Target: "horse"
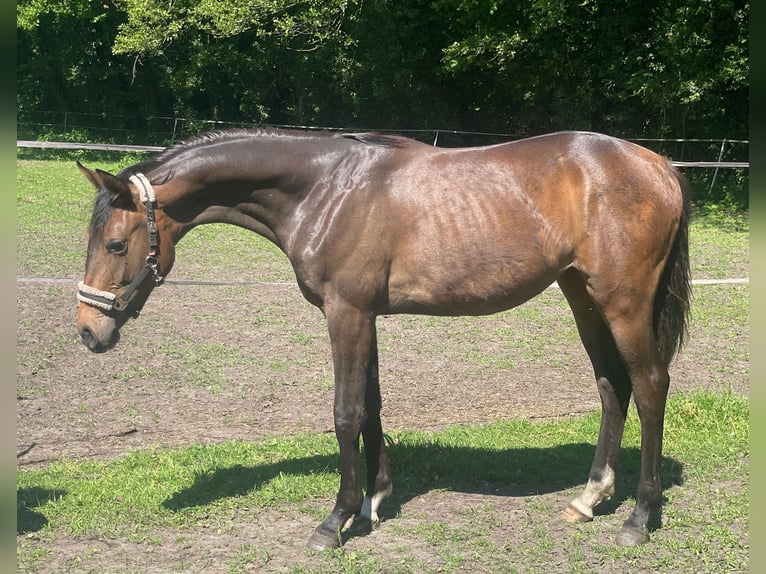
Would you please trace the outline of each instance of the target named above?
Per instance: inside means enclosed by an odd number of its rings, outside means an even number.
[[[105,352],[117,344],[121,327],[140,312],[146,300],[174,266],[176,244],[195,226],[216,222],[248,228],[275,243],[288,257],[303,296],[324,313],[330,338],[334,375],[334,428],[340,456],[340,483],[334,507],[308,538],[308,548],[322,550],[341,546],[344,527],[366,534],[379,525],[379,503],[392,492],[392,480],[381,422],[376,316],[405,313],[449,316],[490,314],[518,306],[557,281],[572,311],[582,343],[591,361],[602,406],[598,441],[585,489],[563,509],[563,519],[572,522],[593,520],[593,507],[614,494],[616,468],[631,394],[637,407],[641,429],[640,469],[635,506],[613,539],[618,546],[646,544],[662,501],[661,459],[669,364],[687,339],[691,291],[688,246],[690,191],[685,178],[664,158],[636,144],[593,132],[560,132],[489,146],[442,149],[397,135],[236,129],[199,134],[115,175],[76,164],[97,191],[89,227],[84,280],[78,285],[77,327],[81,341],[91,352]],[[360,434],[367,466],[366,491],[362,490]]]

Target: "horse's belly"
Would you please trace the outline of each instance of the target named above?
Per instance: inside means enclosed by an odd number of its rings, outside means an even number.
[[[519,305],[535,296],[556,280],[559,274],[558,269],[538,267],[534,269],[524,270],[517,268],[510,269],[499,266],[495,269],[478,270],[468,274],[450,273],[450,268],[440,269],[426,268],[417,273],[409,273],[405,275],[392,275],[388,291],[388,311],[394,313],[412,313],[442,315],[479,315],[496,313]]]

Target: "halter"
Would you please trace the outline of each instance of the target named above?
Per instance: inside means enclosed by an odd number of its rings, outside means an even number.
[[[124,312],[127,308],[137,293],[139,288],[150,276],[153,280],[152,288],[162,284],[165,278],[160,275],[158,264],[159,246],[159,235],[154,213],[154,205],[156,201],[155,191],[145,175],[141,173],[137,173],[129,178],[132,183],[143,192],[143,201],[146,207],[149,248],[145,266],[138,275],[118,297],[115,293],[98,289],[87,285],[82,280],[78,284],[78,290],[77,299],[81,302],[106,311],[113,311]],[[137,316],[139,311],[135,311],[132,316]]]

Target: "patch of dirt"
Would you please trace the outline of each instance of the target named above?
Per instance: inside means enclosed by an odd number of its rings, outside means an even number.
[[[295,284],[224,287],[169,285],[155,291],[138,320],[123,327],[123,340],[113,351],[100,355],[91,354],[78,342],[74,322],[76,307],[74,284],[22,283],[18,285],[17,340],[17,462],[21,469],[42,467],[62,457],[100,459],[155,445],[168,446],[294,435],[303,432],[332,432],[332,368],[323,315],[303,300]],[[595,410],[600,405],[589,362],[578,341],[573,322],[558,293],[543,296],[541,325],[520,313],[481,318],[382,317],[378,320],[384,429],[438,429],[457,423],[484,423],[506,417],[558,417]],[[235,517],[219,531],[157,533],[163,544],[133,543],[127,541],[56,538],[42,543],[53,551],[50,559],[37,564],[38,572],[91,571],[106,572],[235,571],[233,560],[247,543],[262,553],[247,562],[249,572],[259,569],[278,571],[331,564],[303,550],[304,541],[314,527],[321,504],[329,511],[332,501],[316,501],[317,511],[262,511]],[[413,521],[461,524],[473,511],[494,516],[495,538],[509,545],[519,534],[532,507],[529,499],[483,494],[429,492],[408,501],[371,536],[349,540],[346,550],[397,555],[398,533]],[[689,344],[672,368],[672,392],[703,388],[748,394],[748,363],[732,350],[749,345],[747,331],[725,338],[707,335],[693,326]],[[433,555],[426,538],[414,537],[408,543],[408,554],[436,567],[447,558]],[[557,530],[558,511],[548,510],[553,520],[548,536],[570,538],[589,526]],[[543,495],[534,503],[562,509],[569,494],[561,491]],[[598,527],[611,536],[626,515],[602,517]],[[37,544],[35,533],[20,536],[19,547]]]

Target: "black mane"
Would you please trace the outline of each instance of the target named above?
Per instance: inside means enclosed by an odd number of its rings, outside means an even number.
[[[291,130],[274,128],[258,128],[254,129],[236,128],[213,130],[193,135],[179,143],[168,147],[149,160],[124,169],[119,176],[126,180],[136,172],[146,173],[155,169],[184,153],[197,148],[216,143],[259,138],[283,138],[287,137],[301,139],[337,138],[357,141],[366,145],[399,148],[405,147],[412,143],[410,139],[400,136],[384,134],[374,132],[352,133],[338,133],[326,131]]]
[[[89,226],[89,231],[90,243],[102,237],[104,227],[111,216],[113,212],[113,193],[102,187],[97,193],[94,199],[93,210]]]
[[[401,148],[409,146],[413,141],[405,137],[394,135],[383,134],[375,132],[365,132],[363,133],[344,133],[338,136],[347,139],[351,139],[367,145],[378,146],[393,148]]]
[[[230,129],[216,130],[200,133],[192,136],[179,143],[167,148],[145,164],[141,164],[144,168],[157,166],[175,158],[185,152],[200,147],[215,143],[258,138],[287,138],[306,139],[337,138],[350,139],[369,145],[396,148],[406,147],[412,141],[405,137],[376,133],[337,133],[326,131],[291,130],[274,128],[260,128],[254,129],[232,128]]]

